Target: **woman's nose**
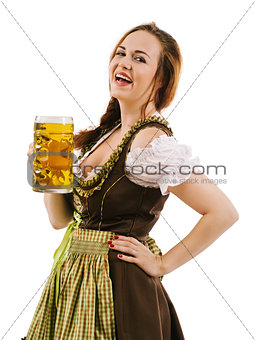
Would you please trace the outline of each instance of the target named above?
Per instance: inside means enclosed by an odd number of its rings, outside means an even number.
[[[122,60],[123,61],[119,62],[119,66],[122,67],[129,69],[131,69],[131,65],[127,60],[126,62]]]

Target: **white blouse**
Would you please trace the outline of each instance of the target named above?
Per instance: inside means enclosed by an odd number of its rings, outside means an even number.
[[[126,170],[128,178],[139,185],[160,188],[162,195],[166,195],[170,193],[167,190],[168,186],[176,186],[184,182],[191,176],[193,165],[200,166],[200,161],[199,157],[192,158],[192,148],[188,145],[179,143],[174,136],[168,136],[165,134],[154,139],[148,144],[152,146],[143,148],[138,147],[128,153],[126,161]],[[78,167],[88,155],[116,129],[119,127],[120,123],[100,138],[97,142],[77,163]],[[76,174],[79,178],[88,180],[89,179],[96,175],[94,169],[88,173],[86,178],[82,175],[80,167],[76,170]],[[152,115],[162,116],[157,111]],[[78,150],[77,159],[80,154],[81,150]]]

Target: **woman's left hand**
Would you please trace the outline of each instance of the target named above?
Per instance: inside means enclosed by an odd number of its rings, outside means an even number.
[[[150,250],[148,246],[146,246],[136,239],[132,237],[122,236],[124,235],[118,235],[118,239],[112,240],[110,244],[108,242],[110,249],[114,250],[132,255],[133,256],[128,256],[121,253],[122,257],[119,257],[119,254],[117,255],[120,260],[137,264],[140,267],[149,275],[155,277],[161,277],[162,260],[162,256],[153,254]],[[114,244],[114,247],[110,246]]]

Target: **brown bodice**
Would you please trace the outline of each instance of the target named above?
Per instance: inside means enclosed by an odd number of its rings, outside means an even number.
[[[125,165],[127,154],[130,149],[132,141],[138,131],[144,128],[154,126],[164,131],[172,137],[173,133],[166,120],[160,117],[153,116],[143,120],[139,120],[125,135],[119,145],[103,168],[93,180],[84,181],[76,178],[77,181],[72,193],[64,195],[74,210],[79,213],[83,221],[79,227],[83,228],[107,231],[112,231],[116,233],[134,237],[142,241],[146,239],[150,231],[158,219],[166,201],[170,195],[161,195],[160,188],[148,187],[143,186],[131,181],[127,176]]]

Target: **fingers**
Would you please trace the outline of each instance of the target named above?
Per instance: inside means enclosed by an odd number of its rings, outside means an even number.
[[[116,240],[120,241],[124,241],[129,242],[134,245],[139,245],[141,242],[136,239],[136,238],[128,236],[121,235],[117,235],[119,236],[115,236],[117,237]],[[115,241],[115,238],[114,239]]]
[[[149,250],[149,246],[147,242],[145,241],[144,240],[144,244]]]
[[[118,239],[108,241],[109,248],[115,250],[119,251],[135,256],[140,252],[140,254],[142,250],[141,247],[144,247],[149,250],[149,247],[146,241],[141,242],[136,239],[132,237],[126,237],[121,235],[121,236],[118,237]]]
[[[113,245],[109,245],[110,249],[117,250],[115,251],[126,253],[124,254],[128,254],[132,256],[136,256],[138,254],[137,250],[136,250],[133,248],[132,247],[119,244],[115,244]]]
[[[110,243],[120,244],[126,246],[128,246],[134,249],[136,249],[136,247],[141,245],[142,243],[148,250],[149,248],[149,246],[147,242],[145,241],[140,241],[133,237],[129,237],[121,235],[118,235],[116,239],[115,238],[113,242],[111,241]],[[120,242],[115,242],[115,240],[119,241]]]
[[[30,143],[29,146],[28,153],[27,151],[27,156],[30,156],[33,152],[33,143]]]
[[[127,237],[122,235],[115,235],[113,240],[107,241],[109,248],[118,251],[116,252],[121,252],[125,254],[118,253],[117,256],[121,261],[133,263],[137,265],[142,269],[149,275],[153,277],[157,277],[162,275],[158,275],[160,266],[162,259],[160,255],[154,255],[146,241],[140,241],[135,238],[131,237]]]
[[[132,244],[130,241],[119,240],[116,240],[112,241],[108,241],[109,247],[112,249],[120,250],[121,251],[126,252],[126,250],[129,250],[133,252],[136,252],[137,248],[137,245]]]

